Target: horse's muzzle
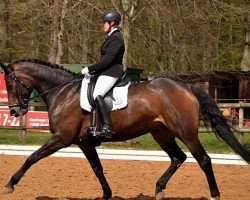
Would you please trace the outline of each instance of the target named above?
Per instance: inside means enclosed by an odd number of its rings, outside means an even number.
[[[19,117],[19,115],[17,111],[15,110],[10,110],[10,115],[14,117]]]
[[[28,109],[20,109],[20,107],[16,107],[18,108],[12,108],[10,111],[10,115],[14,117],[18,117],[22,115],[25,115],[28,111]]]

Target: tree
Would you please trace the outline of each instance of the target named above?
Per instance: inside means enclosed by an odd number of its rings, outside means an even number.
[[[59,16],[55,15],[53,21],[53,29],[51,39],[52,37],[52,45],[50,51],[48,61],[54,63],[61,63],[61,58],[63,54],[63,43],[64,25],[64,21],[67,10],[67,8],[68,0],[63,0],[62,5],[60,1],[55,1],[54,3],[55,13],[59,13]]]
[[[243,56],[241,63],[241,70],[244,71],[250,71],[250,24],[249,15],[248,17],[248,25],[246,25],[245,32],[246,37],[245,40],[245,44]]]
[[[108,9],[117,9],[122,14],[122,30],[125,39],[126,49],[124,63],[126,67],[138,67],[144,69],[147,76],[148,71],[174,73],[181,73],[217,70],[230,70],[239,69],[245,41],[244,28],[246,24],[246,16],[249,16],[250,4],[249,0],[221,0],[217,1],[189,0],[184,1],[176,0],[152,0],[148,1],[128,0],[49,0],[45,1],[35,0],[2,0],[0,6],[0,15],[1,19],[0,26],[0,53],[2,62],[10,62],[25,58],[37,58],[57,63],[92,63],[99,60],[100,54],[99,49],[104,39],[105,35],[99,25],[99,19],[102,12]]]
[[[0,17],[0,47],[1,45],[0,54],[1,60],[10,59],[11,57],[10,50],[9,52],[10,47],[9,26],[10,4],[10,0],[3,0],[1,4],[0,2],[0,10],[1,8]]]

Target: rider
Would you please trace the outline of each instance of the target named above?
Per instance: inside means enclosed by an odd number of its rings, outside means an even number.
[[[108,91],[112,88],[118,79],[122,77],[123,71],[123,66],[122,64],[125,47],[123,37],[121,33],[118,28],[121,18],[120,14],[115,10],[108,10],[103,13],[100,20],[103,30],[108,36],[102,45],[100,49],[101,56],[100,61],[90,66],[86,67],[81,70],[81,73],[85,75],[88,74],[98,77],[96,83],[94,90],[93,95],[98,112],[99,112],[100,120],[102,124],[102,130],[95,135],[99,138],[112,138],[113,133],[111,120],[110,115],[105,102],[104,97]]]

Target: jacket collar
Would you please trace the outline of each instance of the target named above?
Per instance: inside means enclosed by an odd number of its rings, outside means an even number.
[[[114,28],[113,30],[108,33],[108,37],[112,35],[114,33],[120,30],[117,29],[119,28]]]

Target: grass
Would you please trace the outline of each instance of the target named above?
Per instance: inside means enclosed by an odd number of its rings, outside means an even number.
[[[230,153],[234,151],[221,139],[216,137],[215,134],[211,133],[199,133],[199,138],[203,146],[207,152],[212,153]],[[108,144],[104,145],[104,147],[117,148],[130,148],[134,149],[155,150],[161,150],[160,146],[155,142],[150,134],[147,134],[147,135],[137,138],[134,143],[130,144],[129,142],[122,144]],[[245,134],[244,137],[244,147],[246,148],[250,148],[250,134]],[[177,143],[184,151],[188,151],[187,147],[179,140],[177,138]]]
[[[45,143],[49,138],[51,133],[27,132],[27,139],[22,143],[19,137],[20,137],[19,131],[9,130],[3,130],[3,128],[0,132],[0,144],[15,145],[41,145]],[[109,143],[103,143],[101,147],[106,148],[113,148],[132,149],[155,150],[159,150],[161,149],[157,143],[154,140],[150,134],[145,135],[130,141],[125,142]],[[199,136],[200,140],[207,152],[214,153],[229,153],[233,151],[225,142],[218,138],[212,133],[200,133]],[[244,145],[246,148],[250,148],[250,134],[246,133],[244,136]],[[185,145],[181,141],[177,140],[178,145],[185,151],[188,151]]]
[[[27,137],[25,141],[26,142],[23,142],[21,141],[19,131],[15,130],[3,130],[3,128],[0,132],[0,144],[15,145],[41,145],[45,143],[49,138],[50,137],[50,133],[45,133],[47,132],[42,133],[38,132],[27,132]]]

